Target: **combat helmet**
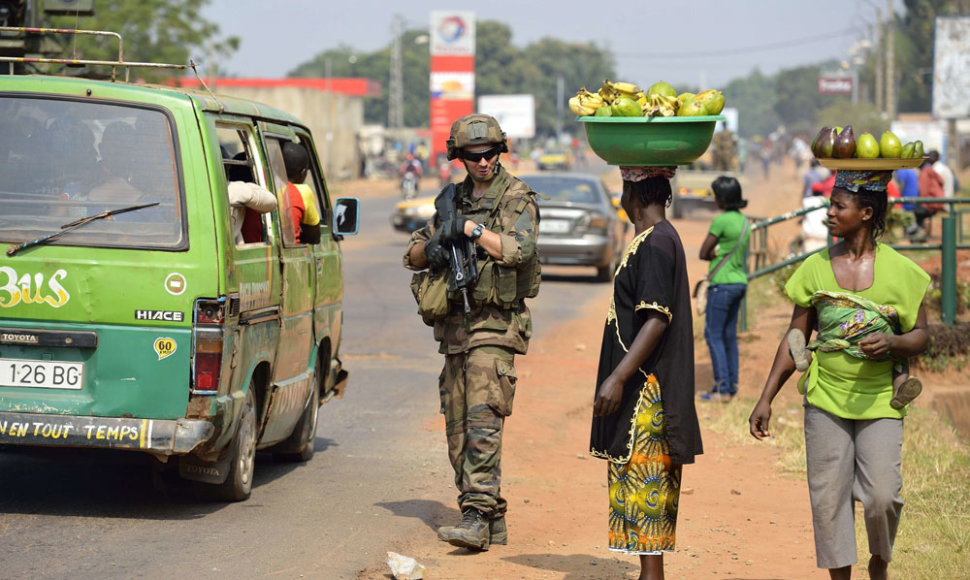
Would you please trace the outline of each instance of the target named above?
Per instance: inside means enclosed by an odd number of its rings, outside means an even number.
[[[447,157],[449,161],[460,157],[460,150],[468,146],[491,144],[501,144],[501,152],[508,152],[506,137],[498,122],[494,117],[484,114],[471,114],[456,120],[452,125],[449,138],[446,143],[447,149]]]

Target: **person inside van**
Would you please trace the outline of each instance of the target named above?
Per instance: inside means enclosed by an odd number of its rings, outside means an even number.
[[[107,175],[107,179],[92,189],[87,196],[90,202],[99,202],[100,206],[88,206],[96,211],[115,209],[128,205],[144,203],[144,193],[130,184],[132,167],[130,160],[130,152],[136,148],[137,135],[133,126],[123,121],[117,121],[105,127],[99,146],[99,153],[102,167]]]
[[[294,235],[296,243],[303,243],[314,244],[319,243],[321,235],[320,226],[320,217],[313,190],[304,183],[309,171],[309,158],[306,148],[301,144],[294,142],[288,141],[282,143],[282,153],[288,181],[281,200],[294,230]]]
[[[278,205],[276,197],[273,193],[254,182],[251,171],[247,166],[233,165],[226,165],[228,197],[230,204],[230,213],[232,229],[236,244],[262,242],[261,224],[249,229],[248,233],[244,234],[243,224],[248,220],[259,219],[258,215],[274,210]],[[252,233],[255,228],[256,233]]]

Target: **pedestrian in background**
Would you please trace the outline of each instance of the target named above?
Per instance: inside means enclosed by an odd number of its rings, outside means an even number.
[[[918,185],[919,197],[928,198],[944,198],[943,180],[933,168],[933,162],[932,158],[927,158],[920,167],[918,178]],[[910,236],[911,241],[924,241],[928,235],[928,219],[944,209],[943,204],[935,203],[922,203],[913,205],[913,212],[915,219],[915,230]]]
[[[804,397],[804,429],[807,469],[818,567],[827,569],[832,580],[848,580],[857,557],[854,517],[854,501],[862,502],[870,556],[868,567],[870,580],[886,580],[902,507],[901,453],[905,408],[894,408],[893,358],[918,356],[928,341],[924,300],[930,277],[919,266],[878,240],[885,229],[887,208],[886,187],[892,175],[889,171],[854,172],[838,171],[828,216],[830,234],[840,239],[836,244],[807,258],[788,280],[784,292],[795,303],[787,336],[797,331],[804,345],[818,326],[821,307],[843,307],[845,301],[822,299],[834,293],[851,293],[878,305],[875,313],[859,310],[857,324],[864,325],[867,317],[890,313],[898,322],[902,333],[873,332],[858,342],[859,353],[849,348],[817,351],[797,386]],[[790,339],[781,340],[762,393],[749,418],[749,431],[758,441],[770,436],[771,402],[797,367],[790,351]]]
[[[635,236],[627,248],[616,274],[600,353],[591,432],[591,455],[608,460],[609,526],[609,550],[640,556],[640,580],[663,579],[663,553],[674,551],[682,469],[702,453],[701,437],[693,399],[694,387],[693,326],[685,256],[679,234],[665,216],[665,209],[671,200],[670,178],[676,168],[621,167],[623,186],[621,204],[635,228]]]
[[[741,302],[747,291],[747,276],[744,265],[744,258],[750,233],[750,223],[740,210],[747,206],[747,201],[743,199],[741,186],[736,178],[721,175],[712,182],[716,205],[723,212],[712,221],[709,231],[702,244],[699,255],[701,260],[709,261],[707,298],[704,336],[710,351],[714,380],[713,389],[700,395],[702,400],[728,402],[736,396],[738,389],[739,360],[737,341],[737,323]]]
[[[446,362],[439,378],[440,410],[444,414],[449,456],[462,515],[459,525],[439,528],[437,537],[453,545],[479,551],[489,549],[491,544],[507,544],[506,500],[501,494],[501,455],[504,421],[511,413],[517,378],[514,363],[515,354],[525,355],[532,332],[532,318],[524,299],[537,295],[539,282],[539,267],[536,247],[539,214],[534,192],[500,165],[500,154],[508,151],[506,137],[494,117],[473,113],[454,122],[447,143],[447,160],[461,159],[468,176],[456,187],[455,204],[457,218],[435,214],[429,224],[413,233],[403,259],[405,268],[418,271],[428,268],[441,274],[449,270],[448,244],[471,240],[477,252],[480,275],[469,293],[470,311],[466,313],[461,297],[450,295],[445,314],[433,320],[434,334]]]

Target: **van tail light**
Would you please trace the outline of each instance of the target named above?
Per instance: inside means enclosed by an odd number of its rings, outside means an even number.
[[[193,361],[191,394],[206,395],[217,394],[219,387],[223,354],[225,310],[225,299],[213,300],[201,299],[196,301],[194,316],[193,337]]]

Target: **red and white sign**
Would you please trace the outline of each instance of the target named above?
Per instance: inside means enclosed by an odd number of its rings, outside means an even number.
[[[431,42],[430,51],[432,56],[462,56],[475,57],[475,12],[431,11]]]
[[[818,76],[818,93],[824,95],[836,95],[838,94],[851,95],[853,91],[853,79],[850,77],[834,76]]]
[[[431,160],[437,160],[438,155],[446,152],[446,144],[452,123],[459,118],[474,112],[475,77],[474,72],[475,38],[475,16],[473,12],[433,11],[431,15],[430,109],[431,149]]]

